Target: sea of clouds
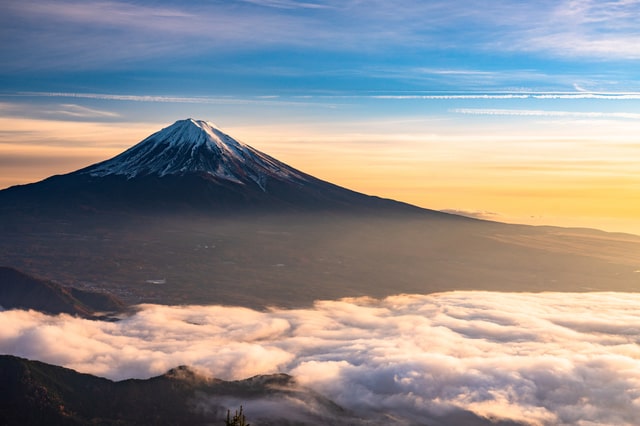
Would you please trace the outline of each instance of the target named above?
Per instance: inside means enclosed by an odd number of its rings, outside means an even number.
[[[178,365],[190,365],[207,374],[224,379],[240,379],[260,374],[283,372],[295,376],[300,384],[310,387],[355,413],[382,412],[409,422],[465,409],[487,419],[506,420],[534,425],[633,425],[640,419],[640,294],[614,293],[542,293],[450,292],[430,295],[399,295],[383,299],[359,298],[317,302],[312,308],[259,311],[239,307],[139,305],[137,312],[117,322],[80,319],[66,315],[51,316],[32,311],[14,310],[0,311],[0,353],[34,359],[117,380],[157,376]]]

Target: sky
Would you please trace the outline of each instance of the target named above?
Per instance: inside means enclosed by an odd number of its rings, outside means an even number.
[[[0,4],[0,188],[35,181],[107,159],[173,122],[188,117],[212,121],[230,135],[301,170],[346,187],[431,208],[507,222],[588,227],[640,234],[640,140],[640,31],[637,25],[640,1],[543,0],[534,2],[513,1],[321,0],[130,1],[10,0]]]

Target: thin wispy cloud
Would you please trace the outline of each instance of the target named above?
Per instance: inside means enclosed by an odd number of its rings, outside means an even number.
[[[21,96],[46,97],[63,98],[74,98],[119,101],[146,102],[175,103],[243,103],[252,101],[242,99],[229,98],[221,97],[190,97],[168,96],[142,95],[101,94],[99,93],[82,93],[60,92],[24,92],[17,95]]]
[[[450,209],[443,209],[442,212],[474,218],[486,220],[503,220],[506,218],[499,213],[495,212],[487,211],[472,210]]]
[[[242,1],[260,6],[267,7],[279,8],[284,9],[325,9],[331,7],[323,2],[310,2],[291,0],[240,0]]]
[[[530,95],[522,94],[443,94],[441,95],[373,95],[370,97],[375,99],[412,100],[418,99],[429,100],[450,100],[461,99],[459,100],[472,99],[499,100],[504,99],[526,99],[530,97]]]
[[[531,95],[531,99],[583,99],[606,100],[640,100],[640,93],[636,92],[608,93],[592,93],[583,89],[578,93],[543,93]]]
[[[548,92],[530,93],[524,92],[502,93],[466,93],[432,94],[400,94],[378,95],[370,95],[371,98],[384,99],[414,99],[437,100],[453,100],[458,99],[463,100],[467,99],[474,100],[494,100],[517,99],[577,99],[610,100],[640,100],[640,93],[635,92],[619,93],[595,93],[582,91],[580,92]]]
[[[300,106],[310,103],[301,100],[291,99],[282,99],[279,95],[247,97],[236,97],[232,96],[222,97],[198,96],[175,96],[153,95],[138,95],[91,93],[52,92],[22,92],[12,96],[21,97],[67,98],[114,101],[138,102],[159,103],[194,104],[229,105],[252,105],[256,104],[269,105],[283,105]],[[329,108],[336,105],[324,105]],[[312,104],[316,106],[323,106],[316,104]]]
[[[558,54],[597,58],[613,58],[636,59],[640,58],[639,42],[640,34],[637,30],[637,17],[640,12],[640,2],[620,0],[608,1],[578,0],[555,2],[547,12],[542,12],[545,19],[531,19],[535,25],[520,32],[521,36],[512,41],[512,48],[526,50],[546,51]],[[541,7],[541,11],[546,9]]]
[[[230,96],[179,96],[157,95],[141,95],[94,93],[52,92],[21,92],[6,96],[23,97],[40,97],[89,99],[119,101],[172,103],[215,104],[243,104],[266,103],[297,104],[316,99],[320,100],[337,99],[368,99],[391,100],[499,100],[522,99],[559,99],[585,99],[618,101],[623,100],[640,100],[640,93],[636,92],[610,93],[597,93],[581,91],[582,92],[546,92],[530,93],[524,92],[502,93],[483,93],[469,92],[447,93],[426,93],[422,92],[414,93],[380,94],[355,94],[348,92],[341,94],[326,95],[311,93],[291,95],[269,95],[248,97]]]
[[[436,100],[454,100],[456,99],[463,100],[467,99],[472,100],[494,100],[517,99],[585,99],[608,100],[640,100],[640,93],[609,94],[587,93],[582,92],[580,93],[541,93],[537,94],[519,93],[493,94],[443,94],[437,95],[433,94],[429,95],[412,94],[408,95],[372,95],[371,98],[384,99],[413,99]]]
[[[293,310],[277,309],[261,312],[239,307],[142,305],[133,315],[116,322],[90,321],[65,315],[53,316],[18,310],[0,312],[0,352],[40,360],[115,379],[142,378],[160,374],[177,365],[188,364],[207,374],[226,379],[238,379],[260,374],[283,372],[294,375],[299,383],[311,387],[357,415],[379,417],[388,414],[400,424],[412,424],[462,410],[496,421],[512,421],[527,425],[580,425],[589,424],[634,425],[640,416],[640,350],[635,343],[640,337],[640,319],[637,307],[640,301],[638,294],[600,293],[573,294],[561,293],[526,294],[522,293],[455,292],[430,295],[399,295],[380,300],[362,298],[315,302],[314,308]]]
[[[90,69],[107,64],[116,69],[151,58],[163,58],[169,56],[188,58],[215,52],[223,53],[234,49],[281,43],[290,40],[287,44],[296,44],[295,33],[304,34],[305,27],[310,31],[313,25],[304,18],[295,18],[273,14],[265,16],[256,10],[238,9],[229,4],[191,5],[152,5],[136,4],[120,1],[94,2],[56,1],[33,2],[25,1],[7,6],[4,20],[7,35],[17,41],[11,45],[2,45],[3,56],[13,59],[7,64],[13,67],[29,65],[33,68],[65,68],[71,65],[81,69]],[[20,52],[29,51],[36,54],[20,57]],[[114,45],[127,46],[122,49],[112,49]],[[31,31],[34,26],[38,31]]]
[[[458,114],[481,115],[508,116],[535,117],[557,117],[572,118],[595,119],[626,119],[633,120],[640,119],[640,113],[618,112],[589,112],[567,111],[539,110],[501,109],[465,108],[457,108],[450,111]]]
[[[114,118],[121,117],[121,115],[114,112],[96,109],[74,104],[60,104],[58,109],[45,111],[46,114],[67,116],[75,118]]]
[[[610,35],[606,36],[598,35],[585,36],[581,34],[573,32],[561,32],[559,33],[541,35],[525,41],[533,46],[536,46],[536,50],[545,50],[559,54],[567,54],[585,57],[608,58],[619,58],[633,60],[640,59],[640,35]],[[523,50],[528,48],[523,46]]]
[[[64,21],[68,23],[99,25],[104,25],[112,28],[138,25],[143,27],[148,26],[152,28],[160,24],[159,20],[163,20],[166,25],[177,20],[198,18],[195,14],[179,8],[162,6],[157,4],[148,6],[122,1],[102,1],[94,2],[62,1],[58,2],[50,1],[37,1],[39,7],[28,11],[25,7],[36,2],[27,1],[22,4],[11,4],[7,6],[9,10],[21,16],[29,16],[33,18],[46,17],[55,21]],[[141,20],[145,15],[148,20]]]

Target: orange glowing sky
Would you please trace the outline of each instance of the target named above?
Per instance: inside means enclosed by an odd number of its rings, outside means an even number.
[[[474,2],[467,0],[394,1],[326,0],[128,1],[27,0],[0,4],[0,187],[35,181],[56,173],[64,173],[110,157],[177,120],[189,117],[212,121],[234,137],[311,174],[349,188],[436,209],[447,209],[501,221],[599,228],[640,234],[640,141],[640,40],[637,28],[640,2],[620,0],[562,0]]]
[[[635,160],[640,154],[640,145],[627,135],[640,133],[640,124],[626,121],[620,122],[575,120],[539,123],[530,120],[498,123],[465,121],[463,116],[458,125],[452,120],[417,119],[400,121],[344,122],[333,126],[326,123],[286,123],[221,126],[230,135],[310,174],[358,191],[404,201],[428,208],[450,210],[492,220],[520,223],[587,227],[640,234],[640,177]],[[170,123],[101,123],[9,118],[0,118],[0,126],[5,130],[0,138],[0,187],[40,180],[54,174],[66,173],[113,156]],[[529,130],[525,135],[521,130],[524,124]]]

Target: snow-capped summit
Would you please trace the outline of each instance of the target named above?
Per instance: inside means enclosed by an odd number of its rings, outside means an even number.
[[[185,118],[155,133],[113,158],[64,175],[53,176],[37,183],[13,187],[0,192],[0,205],[27,207],[39,211],[126,211],[143,210],[180,212],[186,210],[203,210],[207,212],[262,212],[319,211],[426,212],[417,207],[352,191],[314,177],[287,165],[264,153],[234,139],[209,122]]]
[[[268,179],[280,180],[303,179],[302,174],[269,156],[253,148],[234,139],[209,122],[200,120],[187,119],[181,120],[153,134],[131,148],[113,158],[86,168],[79,172],[96,177],[102,177],[110,175],[121,175],[131,178],[143,176],[152,176],[183,175],[191,173],[202,173],[211,177],[245,184],[248,179],[264,189]]]

